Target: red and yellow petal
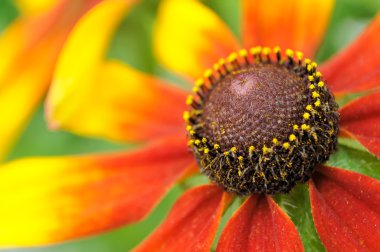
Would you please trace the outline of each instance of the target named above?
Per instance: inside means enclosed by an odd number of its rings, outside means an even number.
[[[340,113],[341,118],[340,121],[340,128],[343,133],[356,139],[373,154],[379,158],[380,158],[380,93],[379,91],[360,98],[348,104],[341,108]]]
[[[50,82],[57,56],[69,32],[80,16],[98,2],[97,0],[88,1],[82,0],[77,2],[74,6],[71,1],[59,1],[59,3],[46,13],[36,16],[21,17],[11,24],[0,38],[0,53],[1,57],[0,64],[0,123],[1,127],[0,134],[1,143],[0,148],[0,160],[4,157],[11,144],[23,128],[30,115],[34,110],[44,95]]]
[[[335,94],[354,93],[368,90],[380,87],[380,70],[378,66],[380,63],[380,47],[378,46],[380,43],[380,14],[378,14],[362,34],[349,46],[321,66],[321,71],[328,82],[331,89]]]
[[[380,182],[372,178],[353,172],[341,169],[323,166],[319,169],[310,182],[310,192],[311,204],[314,222],[318,233],[325,247],[329,251],[380,251],[380,245],[379,241],[380,233]]]
[[[160,5],[157,19],[154,30],[154,36],[153,41],[156,54],[159,60],[164,66],[173,71],[186,77],[189,77],[193,79],[201,77],[207,68],[212,68],[214,63],[216,63],[220,58],[225,57],[239,48],[239,44],[231,32],[221,19],[215,13],[200,2],[196,0],[163,0]]]
[[[217,251],[299,251],[303,251],[303,247],[301,239],[295,226],[290,219],[274,201],[271,197],[259,196],[251,196],[230,219],[222,234],[218,244]]]
[[[243,39],[245,47],[260,46],[268,46],[272,47],[276,46],[298,50],[304,53],[306,57],[313,57],[323,37],[334,6],[335,0],[323,0],[319,1],[307,0],[299,0],[287,1],[277,0],[273,1],[259,0],[242,0],[243,4]]]
[[[138,141],[160,137],[183,131],[183,123],[182,114],[186,108],[185,101],[186,97],[184,91],[171,85],[116,61],[104,61],[103,57],[113,33],[120,20],[131,5],[130,1],[116,0],[104,2],[96,7],[80,20],[70,37],[60,57],[47,101],[47,116],[51,126],[55,128],[64,128],[82,135],[98,136],[121,141]],[[92,43],[87,43],[90,36]]]
[[[187,192],[177,201],[166,219],[145,241],[134,250],[136,252],[171,251],[210,251],[223,211],[226,207],[230,198],[228,194],[223,192],[220,188],[214,185],[206,185],[192,189]]]
[[[54,243],[98,233],[129,223],[138,221],[148,214],[175,182],[190,172],[194,171],[195,166],[192,156],[188,154],[185,138],[174,137],[162,140],[143,149],[133,152],[94,156],[50,158],[32,158],[15,161],[0,167],[0,196],[1,200],[0,217],[0,247],[31,246]]]
[[[98,67],[97,73],[92,74],[97,77],[88,83],[80,82],[72,87],[64,86],[65,78],[56,77],[54,85],[51,90],[47,105],[47,115],[52,128],[63,128],[82,135],[97,136],[120,141],[138,141],[149,140],[167,135],[184,132],[184,123],[181,115],[187,108],[185,104],[186,96],[184,91],[160,80],[142,73],[119,62],[109,60]]]

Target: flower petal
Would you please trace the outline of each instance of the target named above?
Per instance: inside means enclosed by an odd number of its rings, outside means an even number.
[[[96,136],[125,141],[141,141],[184,132],[184,123],[182,117],[183,112],[187,109],[185,102],[186,97],[185,92],[164,82],[142,73],[116,61],[107,61],[97,68],[96,78],[89,82],[80,81],[80,79],[74,80],[73,86],[69,87],[65,85],[66,80],[72,80],[69,76],[63,77],[56,76],[54,85],[51,90],[47,105],[47,114],[52,128],[63,128],[84,135]]]
[[[279,46],[284,49],[289,48],[301,51],[308,57],[313,57],[324,35],[335,1],[333,0],[323,0],[319,1],[307,0],[301,0],[287,1],[277,0],[269,2],[264,0],[243,0],[243,34],[244,46],[248,48],[254,46],[271,46],[269,47]]]
[[[380,43],[380,14],[378,14],[366,29],[363,34],[356,39],[353,43],[321,66],[321,71],[325,79],[327,80],[332,91],[336,94],[352,93],[369,90],[380,86],[380,70],[378,66],[380,63],[380,47],[378,46]]]
[[[187,192],[177,201],[166,219],[145,241],[134,250],[135,252],[172,251],[210,251],[211,247],[222,213],[226,206],[230,197],[216,186],[212,185],[206,185],[192,189]]]
[[[218,244],[217,251],[303,251],[303,247],[301,239],[295,226],[290,219],[274,201],[272,198],[263,196],[251,196],[230,219],[222,234]]]
[[[238,42],[223,21],[212,11],[197,0],[163,0],[159,8],[157,20],[154,32],[154,48],[160,62],[166,67],[175,72],[190,78],[197,78],[203,75],[203,71],[213,66],[220,58],[225,57],[239,48]]]
[[[341,107],[340,114],[341,117],[340,122],[340,126],[342,131],[356,139],[373,154],[379,158],[380,158],[380,91],[360,98],[349,103],[342,108]]]
[[[346,170],[324,166],[320,168],[313,178],[310,183],[310,195],[314,222],[318,233],[323,243],[328,251],[380,251],[380,245],[379,241],[380,233],[380,182],[372,178]]]
[[[115,61],[106,61],[102,59],[112,33],[130,5],[128,1],[115,0],[104,2],[100,4],[80,20],[70,37],[61,55],[47,101],[47,116],[51,126],[55,128],[64,128],[83,135],[97,136],[126,141],[139,141],[170,134],[179,130],[183,131],[182,113],[186,109],[185,102],[185,93],[177,88]],[[92,40],[89,46],[88,42],[89,36]],[[86,51],[82,48],[86,43]]]
[[[189,172],[194,170],[193,158],[187,151],[185,138],[173,137],[155,143],[146,148],[133,152],[94,156],[50,158],[32,158],[15,161],[0,167],[0,196],[1,200],[0,217],[0,247],[31,246],[53,243],[94,234],[140,220],[148,214],[175,182]]]
[[[86,1],[82,0],[77,2],[74,6],[71,1],[62,1],[50,11],[39,16],[25,17],[21,17],[11,24],[0,38],[0,53],[1,57],[0,64],[0,123],[1,127],[0,134],[1,143],[0,148],[0,160],[4,157],[11,144],[17,136],[45,93],[50,82],[53,70],[57,56],[70,30],[81,15],[98,2],[98,0]]]

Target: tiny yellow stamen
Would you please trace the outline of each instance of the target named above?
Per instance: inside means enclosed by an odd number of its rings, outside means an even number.
[[[277,47],[274,47],[273,52],[277,54],[277,52],[278,54],[281,50],[279,46],[275,46]]]
[[[189,95],[186,100],[186,105],[191,105],[192,104],[194,99],[192,95]]]
[[[192,146],[194,144],[194,140],[189,140],[188,142],[188,146]]]
[[[310,75],[309,77],[308,75],[308,79],[311,83],[311,81],[314,81],[314,76]]]
[[[262,149],[263,150],[263,154],[266,154],[270,152],[272,150],[264,145]]]
[[[306,108],[306,110],[311,111],[312,110],[312,106],[311,105],[307,105]]]
[[[299,61],[301,61],[303,57],[303,53],[298,51],[297,50],[296,55]]]
[[[306,112],[306,113],[303,114],[303,118],[307,120],[310,118],[310,114]]]
[[[218,63],[215,63],[213,66],[214,70],[217,71],[218,71],[220,67]]]
[[[316,62],[312,62],[311,64],[313,68],[317,68],[318,64]]]
[[[290,49],[286,49],[286,55],[291,58],[294,57],[294,51]]]
[[[309,130],[310,128],[310,126],[305,124],[302,124],[301,127],[302,130]]]
[[[255,47],[254,47],[250,49],[250,53],[254,55],[260,54],[262,50],[263,49],[259,46]]]
[[[288,142],[285,142],[283,145],[284,148],[287,149],[291,146],[290,145]]]
[[[318,83],[318,87],[324,87],[324,82],[323,81],[319,81]]]
[[[202,142],[198,139],[197,139],[194,141],[195,145],[199,146],[201,143]]]
[[[195,81],[195,85],[196,87],[200,87],[203,86],[204,82],[205,81],[201,78],[200,78]]]
[[[321,103],[319,99],[313,104],[317,107],[318,107],[322,104]]]
[[[298,130],[299,128],[299,126],[297,125],[293,125],[293,130]]]
[[[306,65],[310,64],[311,62],[312,61],[308,58],[307,57],[304,61]]]
[[[321,77],[322,76],[321,71],[320,73],[319,71],[315,73],[316,78],[317,77]]]
[[[312,97],[315,98],[316,98],[320,97],[319,93],[315,91],[313,92],[312,93]]]
[[[196,93],[199,91],[199,87],[198,86],[194,86],[192,89],[193,92]]]
[[[234,52],[230,54],[227,59],[229,61],[227,62],[232,62],[236,60],[237,58],[237,54],[238,53]]]
[[[243,157],[241,156],[239,156],[238,159],[241,163],[243,161]]]
[[[271,49],[268,47],[264,47],[262,51],[264,55],[269,55],[271,53]]]
[[[220,66],[221,64],[221,66],[225,65],[225,59],[221,58],[218,62]]]
[[[249,152],[253,152],[255,149],[255,147],[254,146],[250,146],[249,148]]]
[[[231,150],[234,154],[235,153],[237,152],[237,148],[236,147],[232,147]]]
[[[309,89],[313,90],[314,88],[315,90],[315,85],[313,84],[312,83],[309,87]]]
[[[205,148],[204,151],[205,154],[208,154],[209,153],[209,149],[207,148]]]
[[[279,141],[278,140],[277,138],[273,138],[272,143],[273,141],[273,144],[277,145]]]
[[[228,156],[230,154],[228,153],[230,152],[226,151],[222,154],[224,154],[224,156]]]
[[[192,126],[191,125],[187,125],[186,127],[186,131],[190,131],[192,128]]]
[[[190,117],[190,112],[189,111],[185,111],[183,114],[183,118],[186,122],[189,121]]]
[[[249,54],[248,53],[246,49],[243,49],[239,51],[239,55],[243,57],[245,57]]]
[[[211,69],[207,69],[204,73],[204,77],[208,78],[212,76],[213,75],[213,71]]]
[[[296,136],[293,134],[292,133],[289,137],[289,141],[291,141],[291,142],[296,140]]]
[[[204,136],[202,139],[202,143],[207,143],[207,140]]]
[[[307,65],[307,71],[310,72],[312,71],[312,66],[311,65]]]
[[[220,149],[220,145],[218,144],[214,144],[214,149],[216,150]]]

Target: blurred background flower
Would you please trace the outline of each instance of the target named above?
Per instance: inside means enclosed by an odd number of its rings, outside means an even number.
[[[0,135],[2,142],[0,149],[0,156],[10,160],[20,157],[88,153],[97,151],[126,149],[131,146],[122,144],[78,137],[66,132],[51,132],[47,130],[42,111],[42,99],[46,93],[53,71],[56,58],[67,35],[75,22],[96,1],[62,1],[25,1],[2,1],[0,8],[0,23],[1,27],[0,53],[2,57],[0,63],[0,123],[2,127]],[[177,78],[164,70],[156,63],[151,47],[152,29],[159,1],[142,1],[122,21],[113,37],[107,52],[107,58],[121,60],[144,72],[172,79],[178,82]],[[102,235],[47,248],[30,249],[24,251],[125,251],[133,247],[155,228],[163,218],[174,201],[187,187],[204,182],[204,178],[199,177],[176,186],[148,218],[141,223],[124,228]],[[317,60],[323,61],[354,39],[363,29],[380,8],[379,1],[360,1],[338,0],[336,4],[327,34],[317,55]],[[363,162],[367,163],[367,169],[363,169],[363,173],[374,176],[372,171],[379,167],[378,161],[349,142],[341,148],[340,157],[333,157],[332,164],[349,169]],[[203,1],[221,16],[236,35],[240,35],[240,23],[241,11],[238,1],[215,1]],[[308,197],[299,189],[284,204],[285,208],[295,205],[301,213],[304,209],[299,204]],[[317,237],[311,241],[313,248],[320,248],[320,242]],[[349,157],[354,153],[361,158],[355,161]],[[91,48],[91,33],[89,33],[86,41]],[[230,216],[237,206],[232,206],[226,216]],[[17,139],[15,146],[11,148],[15,139]],[[10,154],[6,155],[10,148]]]

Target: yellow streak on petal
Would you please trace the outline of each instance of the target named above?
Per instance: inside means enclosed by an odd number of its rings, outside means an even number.
[[[129,7],[131,6],[131,1],[119,0],[111,0],[102,2],[85,15],[78,23],[69,37],[65,47],[62,52],[54,75],[52,87],[49,94],[47,104],[48,104],[47,113],[48,118],[53,127],[59,127],[62,121],[67,121],[70,116],[82,105],[82,98],[88,96],[89,86],[93,84],[97,77],[97,73],[101,64],[103,56],[114,31]]]
[[[24,14],[30,15],[34,15],[45,11],[48,10],[62,0],[13,0],[14,3],[20,11]]]
[[[194,0],[162,0],[158,13],[158,16],[154,31],[153,46],[160,62],[171,70],[188,77],[195,78],[201,76],[204,69],[212,67],[215,62],[220,58],[225,57],[230,53],[237,50],[239,46],[236,40],[228,28],[218,16],[211,10],[198,1]]]
[[[64,232],[73,232],[73,230],[61,230],[64,225],[59,216],[70,216],[70,213],[75,212],[81,203],[69,196],[70,194],[61,190],[70,190],[71,187],[98,180],[103,176],[99,169],[92,169],[85,173],[75,173],[77,165],[85,166],[87,162],[89,165],[91,160],[82,158],[60,158],[38,159],[26,159],[15,161],[0,167],[0,195],[1,199],[0,216],[1,227],[0,230],[0,247],[23,246],[27,245],[30,246],[48,243],[52,241],[58,230],[61,232],[58,237],[62,237]],[[82,174],[86,174],[85,178]]]

